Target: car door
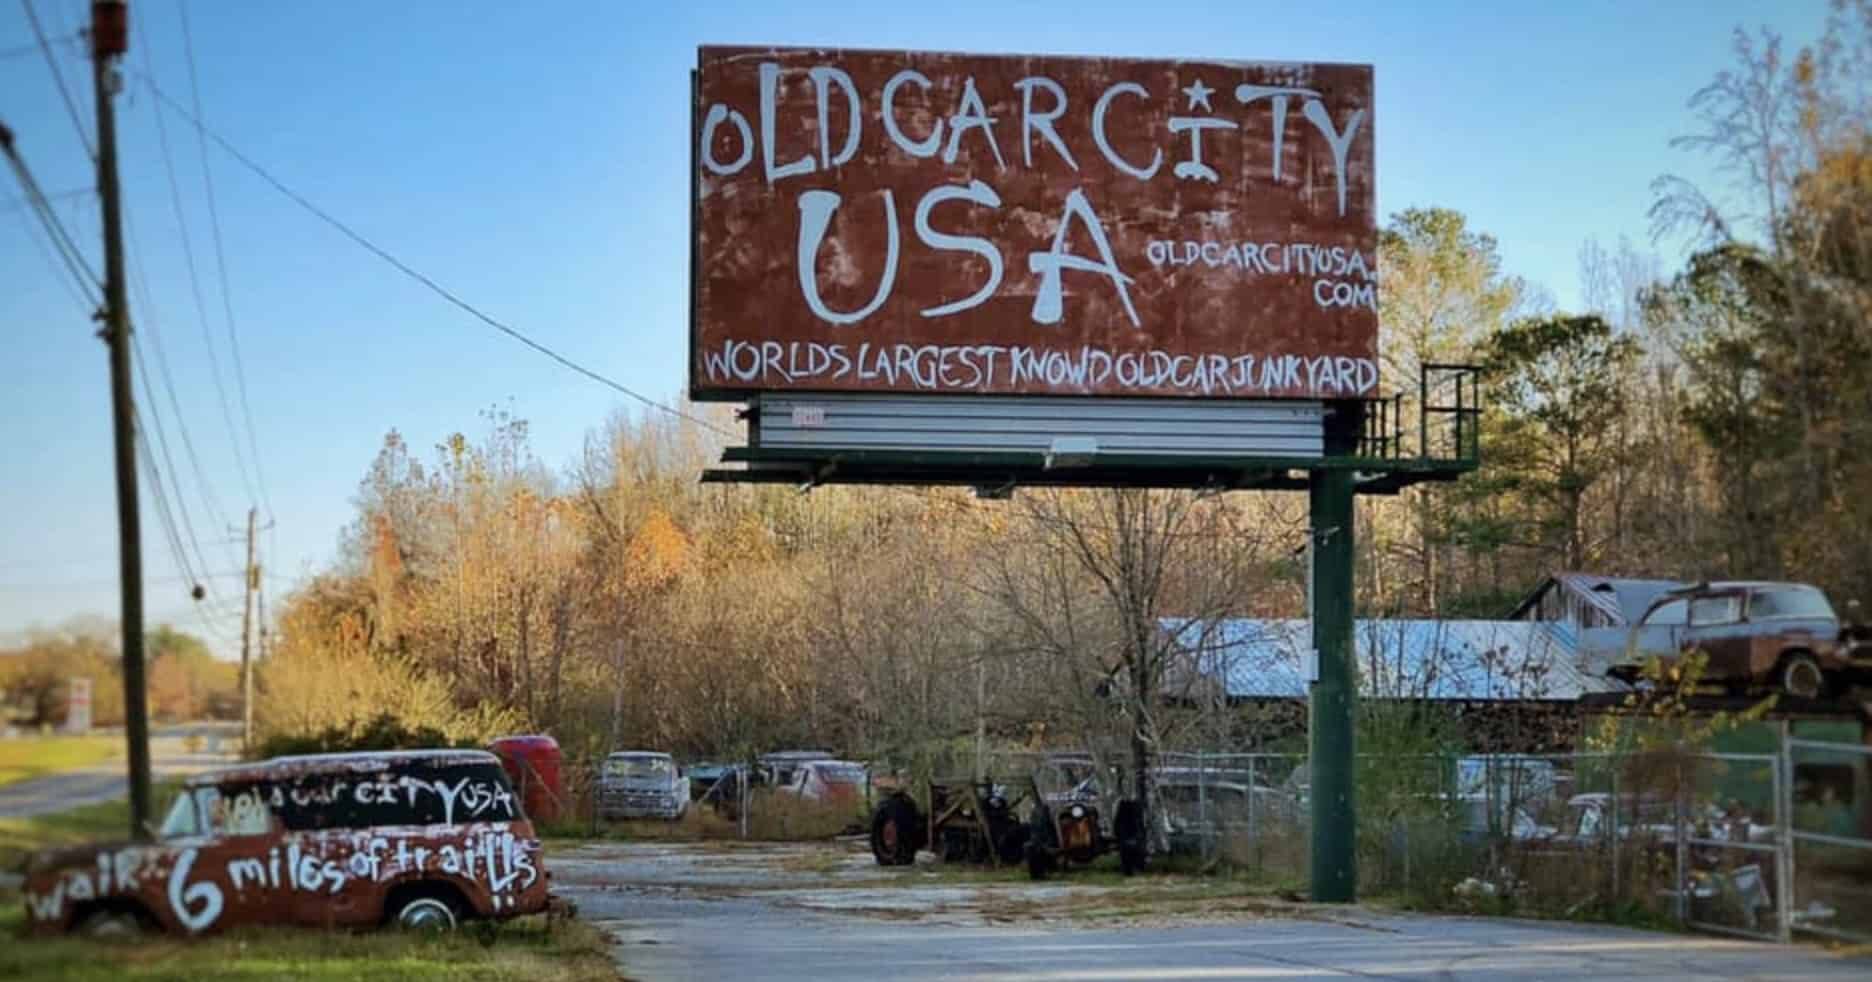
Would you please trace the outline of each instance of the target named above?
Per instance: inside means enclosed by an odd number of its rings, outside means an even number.
[[[1633,629],[1627,653],[1627,661],[1642,665],[1654,656],[1663,659],[1667,665],[1674,662],[1678,656],[1687,618],[1688,598],[1678,597],[1654,606]]]
[[[197,821],[196,834],[165,841],[176,857],[166,882],[170,910],[183,927],[190,932],[255,925],[288,923],[292,918],[292,901],[272,873],[278,863],[270,862],[281,839],[280,826],[259,788],[220,788],[209,786],[192,789]]]
[[[1729,683],[1745,681],[1748,676],[1749,628],[1743,617],[1744,594],[1740,591],[1726,591],[1694,597],[1689,604],[1687,628],[1679,645],[1680,652],[1684,657],[1700,650],[1708,658],[1700,680],[1712,683]]]

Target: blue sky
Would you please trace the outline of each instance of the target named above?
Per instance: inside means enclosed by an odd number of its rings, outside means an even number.
[[[1647,244],[1648,182],[1669,170],[1708,180],[1708,167],[1667,144],[1690,127],[1686,98],[1729,61],[1731,29],[1768,23],[1800,43],[1817,36],[1826,12],[1822,0],[1515,4],[1074,2],[563,4],[199,1],[189,8],[202,106],[209,124],[291,186],[473,303],[626,385],[665,398],[685,386],[689,72],[697,44],[780,44],[1160,57],[1349,61],[1375,65],[1379,212],[1432,205],[1456,208],[1498,239],[1508,270],[1547,287],[1563,307],[1577,302],[1577,252],[1586,238]],[[262,540],[273,596],[332,557],[358,482],[389,428],[425,449],[455,431],[484,432],[478,412],[497,405],[529,420],[539,456],[561,465],[624,400],[470,319],[321,224],[211,147],[210,158],[242,366],[274,532]],[[0,634],[115,609],[115,527],[105,350],[40,250],[9,175],[0,195]],[[145,498],[151,618],[203,631],[228,655],[239,628],[238,552],[227,529],[261,493],[235,459],[247,446],[195,137],[171,116],[167,135],[234,432],[224,418],[189,277],[151,98],[134,79],[119,104],[122,169],[133,249],[149,292],[131,296],[147,344],[159,334],[187,424],[221,513],[211,513],[184,457],[165,394],[160,407],[220,602],[194,612]],[[20,4],[0,2],[0,111],[44,189],[56,194],[92,184],[79,140],[41,55]],[[190,83],[177,0],[136,0],[130,67],[186,103]],[[81,193],[58,201],[61,218],[97,266],[98,209]],[[92,105],[89,68],[71,43],[54,48],[87,129]],[[48,32],[70,37],[87,15],[81,0],[34,0]],[[1660,246],[1667,271],[1682,252]]]

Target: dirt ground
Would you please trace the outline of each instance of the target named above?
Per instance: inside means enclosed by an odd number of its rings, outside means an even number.
[[[646,982],[668,979],[894,979],[1130,980],[1319,978],[1556,979],[1686,978],[1857,979],[1872,977],[1872,964],[1815,950],[1585,925],[1405,915],[1365,908],[1291,902],[1218,879],[1157,874],[1127,881],[1114,872],[1082,871],[1034,884],[1019,869],[995,872],[942,866],[923,856],[913,868],[876,867],[861,840],[828,843],[607,842],[549,848],[555,887],[579,903],[584,917],[613,934],[621,969]]]
[[[1282,916],[1343,920],[1349,915],[1336,909],[1289,903],[1216,880],[1190,876],[1152,876],[1126,881],[1110,870],[1075,871],[1044,882],[1032,882],[1021,868],[984,869],[945,867],[925,852],[913,868],[879,868],[861,838],[822,843],[612,843],[581,846],[552,854],[555,883],[571,891],[623,891],[717,899],[755,900],[777,909],[832,913],[904,922],[931,922],[955,926],[1027,923],[1113,922],[1134,923],[1174,919]]]

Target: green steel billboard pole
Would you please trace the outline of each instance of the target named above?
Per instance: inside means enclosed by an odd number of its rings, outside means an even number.
[[[1356,894],[1354,753],[1353,707],[1356,696],[1353,651],[1354,474],[1347,469],[1313,470],[1310,475],[1310,545],[1309,602],[1316,676],[1311,684],[1309,725],[1311,897],[1315,902],[1352,902]]]

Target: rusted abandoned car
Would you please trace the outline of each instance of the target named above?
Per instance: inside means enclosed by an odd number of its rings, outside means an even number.
[[[1639,680],[1649,659],[1656,656],[1668,671],[1692,652],[1702,651],[1707,659],[1700,681],[1738,693],[1767,687],[1801,699],[1828,698],[1852,681],[1872,674],[1872,652],[1853,640],[1822,591],[1808,584],[1771,582],[1720,582],[1700,584],[1665,594],[1652,603],[1628,637],[1624,661],[1609,670],[1609,674],[1631,684]]]
[[[681,818],[690,803],[689,787],[669,753],[635,751],[612,753],[605,760],[600,774],[597,799],[598,818],[605,820],[648,818],[674,820]]]
[[[552,904],[540,844],[496,756],[484,751],[434,750],[285,757],[193,776],[173,801],[153,843],[104,844],[44,851],[28,863],[24,897],[29,926],[35,932],[131,933],[152,928],[190,934],[252,924],[449,928],[469,918],[503,918],[545,911]]]
[[[1290,793],[1267,785],[1255,775],[1241,770],[1178,768],[1162,768],[1151,774],[1160,804],[1158,814],[1169,850],[1173,853],[1206,851],[1219,837],[1236,836],[1251,838],[1268,829],[1291,829],[1298,816],[1298,803]]]
[[[801,767],[809,762],[834,760],[834,755],[827,751],[811,750],[779,751],[762,754],[755,762],[748,777],[753,785],[764,787],[791,787],[798,781]]]
[[[785,781],[776,785],[777,791],[814,802],[848,804],[861,807],[868,792],[869,776],[864,766],[854,762],[827,759],[802,762],[788,770]]]

